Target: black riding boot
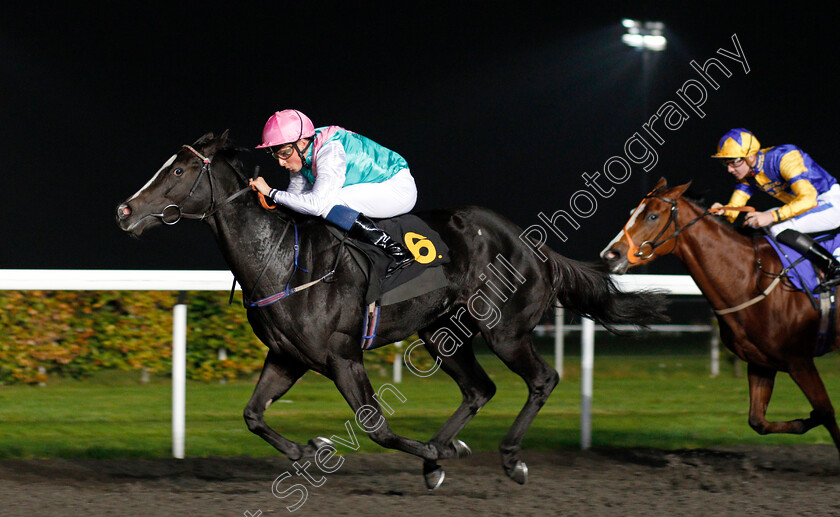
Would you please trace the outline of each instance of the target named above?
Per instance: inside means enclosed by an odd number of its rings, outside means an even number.
[[[831,254],[809,236],[788,228],[775,236],[778,241],[789,246],[804,255],[816,265],[824,274],[823,286],[828,287],[832,287],[840,284],[840,262]]]
[[[414,260],[414,256],[398,242],[393,240],[385,231],[380,228],[371,220],[363,214],[359,214],[348,233],[350,237],[366,242],[383,249],[393,262],[387,269],[387,275],[407,266]]]

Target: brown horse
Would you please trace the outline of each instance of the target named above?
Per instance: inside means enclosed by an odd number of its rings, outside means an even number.
[[[709,211],[682,197],[689,184],[669,188],[662,177],[654,190],[643,199],[619,234],[601,253],[613,273],[622,274],[629,268],[649,262],[671,252],[683,263],[716,313],[722,341],[737,356],[748,363],[750,395],[749,425],[759,434],[776,433],[802,434],[819,425],[824,425],[840,451],[840,434],[832,405],[814,363],[819,317],[804,292],[785,287],[772,290],[764,298],[761,293],[769,288],[783,270],[780,260],[768,242],[743,235],[717,217],[709,217]],[[787,372],[805,394],[814,409],[808,418],[784,422],[767,422],[766,413],[777,371]],[[840,344],[836,338],[821,352],[834,351]],[[754,299],[758,301],[741,309],[728,311]]]

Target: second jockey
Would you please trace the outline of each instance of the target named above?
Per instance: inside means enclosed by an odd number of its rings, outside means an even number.
[[[806,234],[832,230],[840,224],[840,186],[835,178],[818,165],[809,155],[795,145],[781,145],[762,149],[754,134],[743,128],[729,130],[720,140],[716,152],[712,157],[718,160],[738,182],[727,206],[743,207],[755,192],[762,191],[778,199],[784,203],[781,207],[763,212],[749,212],[745,218],[745,224],[755,228],[766,227],[777,240],[795,249],[807,257],[825,273],[824,286],[828,287],[840,284],[840,264],[835,257]],[[723,213],[732,223],[739,213],[735,211],[727,211]],[[723,207],[719,202],[711,206],[712,210]]]

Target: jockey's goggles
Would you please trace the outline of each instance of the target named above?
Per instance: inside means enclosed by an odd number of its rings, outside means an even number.
[[[725,159],[721,160],[721,164],[724,168],[728,169],[729,166],[737,167],[741,165],[745,159],[744,158],[737,158]]]
[[[290,143],[280,146],[273,146],[268,148],[268,151],[271,156],[276,159],[281,159],[285,160],[291,157],[294,151],[294,143]]]

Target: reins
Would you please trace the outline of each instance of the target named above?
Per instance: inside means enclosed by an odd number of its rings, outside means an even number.
[[[622,230],[622,233],[628,244],[628,252],[627,256],[630,263],[635,264],[652,257],[656,249],[670,240],[675,239],[686,229],[694,224],[710,212],[707,211],[680,229],[677,217],[678,209],[676,201],[655,194],[665,187],[660,187],[645,196],[634,211],[635,214],[645,201],[652,198],[659,199],[671,205],[669,213],[669,218],[667,222],[656,236],[651,240],[645,240],[638,247],[629,236],[628,228],[629,220]],[[673,223],[674,227],[674,232],[663,240],[659,240],[665,232]],[[641,249],[646,246],[650,246],[650,253],[644,254]],[[640,260],[634,260],[630,257],[635,257]]]
[[[333,267],[325,274],[317,279],[295,287],[291,287],[291,282],[295,274],[298,270],[309,273],[309,271],[301,267],[298,262],[299,254],[299,238],[297,225],[291,221],[288,221],[283,233],[270,254],[266,263],[256,281],[254,289],[259,285],[259,282],[271,262],[271,259],[286,235],[290,224],[294,226],[295,235],[293,269],[288,279],[284,290],[261,299],[251,302],[243,299],[243,305],[250,308],[267,306],[277,302],[293,294],[307,289],[319,283],[328,279],[334,274],[341,256],[342,249],[345,244],[343,238],[340,244]]]
[[[221,208],[235,199],[254,189],[249,185],[235,192],[216,205],[215,190],[211,166],[214,157],[206,157],[188,144],[181,147],[186,149],[202,161],[202,168],[186,196],[177,204],[172,204],[164,207],[160,214],[149,214],[150,216],[157,217],[165,224],[174,225],[183,218],[196,219],[202,221],[214,214]],[[243,306],[248,307],[264,307],[272,304],[292,294],[302,291],[330,278],[334,273],[341,255],[341,249],[345,244],[344,240],[341,241],[334,265],[327,273],[315,280],[299,286],[292,287],[291,282],[298,270],[309,273],[299,265],[299,238],[297,225],[292,220],[288,220],[282,233],[267,257],[264,265],[254,284],[255,291],[285,237],[290,225],[294,226],[295,234],[293,270],[288,279],[284,290],[280,292],[253,302],[246,300],[243,293]],[[184,213],[181,207],[187,199],[192,196],[205,172],[210,186],[210,204],[208,210],[201,214]],[[232,303],[237,279],[234,277],[229,302]],[[269,206],[260,194],[260,204],[267,209],[272,209],[276,206]],[[174,220],[167,220],[167,212],[173,210],[177,212]],[[258,177],[258,167],[254,174]]]

